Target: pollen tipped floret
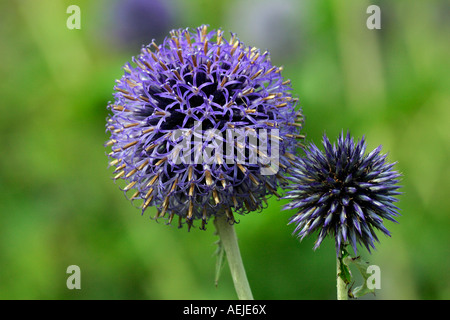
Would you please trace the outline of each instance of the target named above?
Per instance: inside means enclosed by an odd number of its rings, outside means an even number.
[[[190,228],[194,219],[201,219],[203,229],[209,217],[225,214],[234,222],[233,212],[244,213],[261,209],[267,197],[277,193],[277,188],[285,180],[280,173],[290,166],[296,149],[302,124],[302,112],[294,110],[298,100],[290,95],[290,81],[281,77],[281,68],[273,66],[268,53],[252,47],[246,47],[233,33],[230,40],[226,40],[221,30],[208,31],[207,26],[202,26],[194,30],[173,30],[160,46],[153,42],[143,47],[139,56],[133,58],[134,66],[128,63],[124,66],[125,74],[115,85],[114,101],[107,106],[113,114],[108,118],[107,129],[111,136],[106,146],[111,148],[110,165],[116,167],[114,179],[122,179],[127,182],[123,189],[132,200],[141,200],[142,213],[151,205],[157,208],[156,218],[168,215],[169,224],[175,216],[179,216],[179,226],[186,221]],[[233,140],[228,139],[230,129],[235,135]],[[266,148],[261,149],[261,140],[267,141]],[[238,140],[244,134],[248,140]],[[247,138],[253,134],[257,140]]]
[[[317,231],[318,238],[313,249],[318,248],[327,235],[334,236],[338,256],[345,245],[350,244],[357,255],[357,243],[364,245],[370,253],[370,248],[375,248],[374,241],[379,241],[375,233],[377,229],[390,236],[389,232],[384,225],[385,220],[396,222],[395,217],[399,215],[399,208],[394,205],[399,188],[398,183],[400,174],[392,169],[395,163],[386,163],[386,155],[381,155],[381,146],[365,155],[366,145],[363,137],[357,144],[348,132],[345,137],[343,131],[338,139],[337,144],[331,144],[325,134],[323,140],[324,153],[313,144],[306,148],[304,157],[298,158],[296,167],[291,169],[291,183],[285,197],[291,201],[284,208],[298,211],[289,221],[296,225],[295,231],[300,239]]]

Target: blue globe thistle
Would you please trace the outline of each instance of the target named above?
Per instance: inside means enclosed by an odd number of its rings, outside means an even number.
[[[232,34],[230,40],[225,39],[221,30],[208,31],[206,25],[193,30],[186,29],[173,30],[160,46],[155,43],[143,47],[139,56],[133,58],[134,66],[127,62],[124,67],[125,73],[115,86],[114,101],[107,106],[112,113],[107,120],[107,129],[111,136],[106,145],[111,148],[109,165],[116,166],[114,180],[122,179],[126,181],[123,191],[127,194],[132,189],[131,200],[141,199],[142,214],[150,205],[157,208],[156,218],[167,216],[169,224],[175,216],[179,217],[179,226],[186,222],[189,229],[195,219],[201,220],[201,230],[210,217],[224,214],[234,223],[233,211],[242,214],[261,209],[269,196],[277,193],[277,189],[285,180],[282,174],[291,164],[296,149],[302,122],[301,112],[295,110],[298,100],[290,95],[290,81],[281,77],[282,68],[271,65],[269,54],[252,47],[247,47]],[[230,130],[234,135],[229,139]]]
[[[300,158],[296,161],[297,165],[291,170],[291,184],[285,198],[291,200],[283,209],[295,209],[298,213],[292,216],[289,223],[296,224],[295,232],[302,239],[306,236],[318,231],[318,237],[314,249],[318,248],[327,235],[334,236],[338,256],[346,244],[350,244],[357,255],[357,243],[364,245],[370,253],[370,247],[375,248],[374,241],[379,241],[375,233],[377,229],[390,237],[390,233],[383,224],[385,219],[396,222],[395,217],[399,215],[398,208],[393,203],[397,201],[396,196],[400,187],[396,185],[399,180],[400,174],[392,169],[395,163],[386,163],[386,155],[380,154],[381,146],[366,155],[366,146],[364,136],[357,144],[348,132],[345,137],[343,131],[337,140],[337,145],[331,144],[326,135],[323,136],[324,153],[313,143],[305,149],[305,157]]]

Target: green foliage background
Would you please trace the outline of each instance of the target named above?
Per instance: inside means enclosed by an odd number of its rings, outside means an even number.
[[[211,221],[207,231],[181,229],[154,222],[127,201],[112,180],[103,144],[109,137],[105,134],[106,104],[112,99],[113,81],[124,73],[121,68],[140,48],[119,49],[110,40],[115,37],[108,27],[111,1],[13,0],[0,2],[0,142],[0,299],[235,299],[235,294],[229,272],[225,266],[218,288],[214,287],[214,228]],[[271,1],[205,0],[172,0],[174,18],[171,28],[195,27],[204,24],[236,33],[244,43],[270,50],[274,65],[284,65],[283,75],[292,81],[294,93],[299,97],[306,119],[304,130],[308,141],[319,143],[324,132],[333,139],[343,130],[349,129],[356,138],[365,135],[370,149],[381,144],[390,161],[398,161],[397,169],[404,174],[399,205],[403,211],[398,224],[387,222],[392,238],[381,236],[375,253],[363,256],[381,269],[381,288],[374,299],[450,299],[450,253],[449,249],[450,203],[450,58],[450,6],[448,1],[281,1],[292,6],[286,19],[266,20],[274,32],[266,36],[252,17],[252,11],[270,10]],[[267,210],[241,217],[236,227],[244,261],[255,299],[335,299],[335,254],[333,241],[325,241],[317,251],[312,250],[314,237],[300,242],[291,235],[294,228],[286,223],[292,212],[279,211],[284,202],[272,199]],[[366,8],[371,4],[380,5],[382,15],[382,30],[368,30]],[[73,3],[81,7],[81,30],[68,30],[66,8]],[[81,267],[81,290],[68,290],[66,268],[73,264]],[[149,33],[148,42],[155,36]]]

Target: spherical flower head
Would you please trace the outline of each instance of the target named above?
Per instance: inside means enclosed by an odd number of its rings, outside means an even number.
[[[346,244],[350,243],[357,255],[357,243],[364,245],[370,253],[370,247],[375,248],[374,241],[378,241],[375,230],[380,230],[390,237],[390,233],[384,225],[386,219],[394,222],[399,210],[393,203],[398,200],[394,197],[400,193],[398,183],[400,174],[392,169],[395,163],[386,163],[386,155],[380,154],[381,146],[366,155],[366,146],[364,137],[357,144],[348,132],[345,137],[343,131],[338,139],[337,144],[332,145],[325,134],[323,138],[324,153],[313,144],[305,149],[305,156],[296,160],[297,166],[291,170],[291,184],[285,198],[292,200],[285,207],[285,209],[294,209],[298,212],[290,218],[290,223],[296,224],[295,232],[301,239],[317,231],[319,236],[313,249],[318,248],[327,235],[334,236],[338,257]]]
[[[302,124],[301,112],[295,110],[298,101],[290,95],[290,82],[281,76],[282,68],[273,66],[267,53],[252,47],[246,47],[233,33],[230,40],[226,40],[221,30],[208,31],[206,25],[193,30],[173,30],[160,46],[153,43],[142,48],[141,54],[133,59],[135,67],[128,63],[124,66],[125,74],[115,85],[114,101],[107,106],[113,114],[108,118],[107,129],[112,136],[106,145],[112,149],[109,154],[111,166],[116,166],[114,180],[122,179],[127,182],[123,189],[126,194],[132,189],[131,200],[141,199],[142,213],[150,206],[155,206],[158,212],[155,219],[167,215],[169,224],[175,216],[179,216],[179,226],[185,222],[191,227],[193,220],[200,219],[202,230],[210,217],[225,214],[234,222],[233,211],[241,214],[261,209],[267,197],[277,193],[277,188],[285,181],[282,174],[291,164],[297,145],[297,139],[304,138],[299,134]]]

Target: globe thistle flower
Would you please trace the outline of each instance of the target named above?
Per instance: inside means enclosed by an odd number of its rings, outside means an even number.
[[[314,249],[318,248],[327,235],[334,236],[338,256],[346,244],[350,243],[357,255],[357,243],[364,245],[370,253],[370,247],[375,248],[374,241],[379,241],[375,233],[377,229],[390,237],[390,233],[383,224],[386,219],[394,222],[399,210],[393,203],[398,200],[393,196],[400,194],[397,190],[400,174],[392,169],[395,163],[386,163],[386,155],[381,155],[381,145],[366,156],[366,146],[364,136],[357,144],[348,132],[345,137],[343,131],[338,139],[337,144],[332,145],[326,135],[323,136],[323,144],[325,152],[320,151],[313,143],[305,150],[306,156],[298,159],[296,167],[292,169],[290,179],[292,183],[285,198],[291,200],[284,209],[295,209],[299,212],[292,216],[289,223],[296,224],[295,232],[301,239],[317,231],[318,236]]]
[[[128,62],[124,67],[125,72],[115,87],[114,100],[107,106],[112,113],[107,121],[107,129],[111,136],[106,145],[111,147],[110,166],[116,166],[114,180],[122,179],[126,181],[125,193],[133,189],[131,200],[142,199],[142,214],[150,205],[157,208],[156,218],[168,216],[168,224],[178,215],[180,228],[183,222],[191,228],[193,220],[200,219],[202,230],[210,217],[226,214],[230,221],[235,222],[232,211],[242,214],[261,209],[267,198],[273,194],[277,195],[277,189],[284,179],[278,170],[285,171],[292,161],[300,134],[302,120],[301,113],[295,110],[298,101],[290,95],[290,81],[281,77],[282,68],[271,65],[269,54],[252,47],[246,47],[233,33],[230,40],[225,39],[221,30],[208,31],[206,25],[193,30],[173,30],[160,46],[155,43],[143,47],[139,56],[133,58],[134,67]],[[233,140],[246,135],[245,143]],[[224,155],[219,152],[221,148],[231,152]],[[228,139],[230,131],[235,135],[233,139]],[[265,143],[266,150],[260,148]]]

